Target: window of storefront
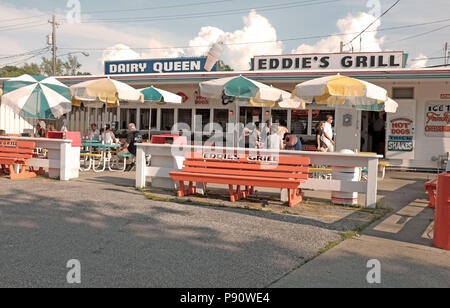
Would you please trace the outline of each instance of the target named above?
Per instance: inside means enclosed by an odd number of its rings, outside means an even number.
[[[151,110],[149,109],[141,109],[140,112],[140,129],[143,130],[148,130],[150,127],[150,116]]]
[[[293,110],[291,116],[291,130],[293,134],[306,135],[308,134],[308,120],[309,110]]]
[[[288,112],[285,108],[284,110],[271,110],[272,122],[273,123],[287,123],[288,122],[287,120]],[[288,124],[284,124],[286,125]]]
[[[210,123],[210,118],[211,110],[209,109],[196,109],[196,116],[195,131],[203,131],[206,125]],[[197,120],[199,119],[199,116],[201,120]]]
[[[135,109],[125,109],[125,108],[120,110],[120,129],[128,129],[128,124],[130,123],[132,123],[136,124],[136,119],[137,110]]]
[[[227,131],[226,130],[226,125],[228,122],[228,117],[229,113],[228,109],[214,109],[214,123],[217,123],[222,126],[223,132]]]
[[[151,129],[157,129],[157,114],[158,110],[156,109],[151,109],[151,119],[150,123]]]
[[[184,123],[188,125],[190,126],[188,127],[192,127],[192,109],[178,109],[178,123]]]
[[[414,99],[414,87],[394,87],[392,90],[392,98],[395,99]]]
[[[244,124],[245,125],[249,123],[261,122],[262,120],[262,108],[258,107],[240,107],[240,114],[239,119],[240,123]]]
[[[171,131],[172,128],[174,124],[174,109],[161,109],[161,130],[166,131]]]

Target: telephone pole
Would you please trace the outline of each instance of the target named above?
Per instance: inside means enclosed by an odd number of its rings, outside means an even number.
[[[59,25],[56,21],[56,17],[53,13],[52,20],[48,22],[51,24],[52,24],[52,31],[51,40],[53,59],[53,76],[56,76],[56,70],[57,62],[56,49],[57,51],[56,44],[56,29]]]
[[[449,49],[448,42],[446,42],[445,45],[445,65],[447,66],[449,63]]]

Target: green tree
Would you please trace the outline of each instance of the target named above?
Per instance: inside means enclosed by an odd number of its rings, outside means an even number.
[[[79,70],[82,66],[79,62],[76,56],[69,55],[67,60],[65,61],[58,58],[56,62],[56,76],[61,76],[92,75],[87,72],[80,72]],[[40,66],[42,73],[48,76],[53,76],[53,60],[43,57],[42,62]]]
[[[217,63],[217,70],[220,71],[233,71],[233,70],[230,66],[226,64],[221,60],[220,59]]]
[[[24,74],[35,75],[40,75],[41,73],[40,66],[34,63],[29,64],[25,63],[23,67],[11,66],[7,66],[0,68],[0,77],[16,77],[20,76]]]

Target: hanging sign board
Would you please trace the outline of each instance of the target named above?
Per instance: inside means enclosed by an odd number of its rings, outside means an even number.
[[[252,60],[253,70],[257,71],[272,70],[339,70],[343,69],[354,70],[371,69],[394,68],[404,68],[406,63],[404,52],[380,52],[372,53],[325,53],[309,54],[287,55],[263,56],[255,56]]]
[[[434,101],[436,102],[427,102],[425,106],[425,136],[432,137],[450,137],[450,103],[444,103]]]
[[[206,57],[198,57],[194,58],[186,58],[164,59],[131,60],[115,61],[105,61],[105,74],[108,75],[133,74],[147,74],[170,73],[182,73],[207,72],[204,68],[206,61]],[[211,71],[217,71],[217,64],[216,64]]]

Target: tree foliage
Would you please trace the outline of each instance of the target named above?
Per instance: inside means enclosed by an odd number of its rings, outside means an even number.
[[[217,63],[217,70],[220,71],[233,71],[233,70],[230,66],[226,64],[221,60],[220,59]]]

